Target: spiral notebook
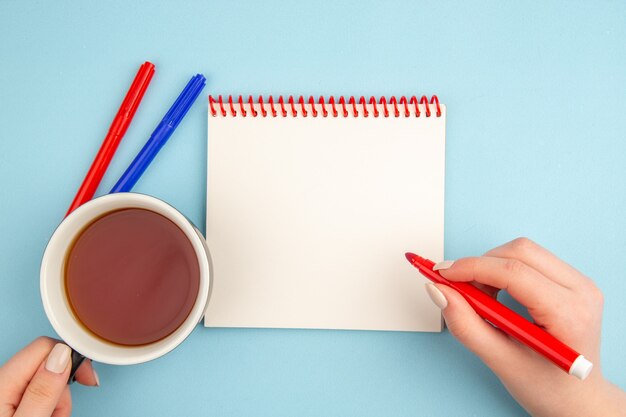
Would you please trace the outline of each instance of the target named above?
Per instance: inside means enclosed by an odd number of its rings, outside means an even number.
[[[209,96],[208,138],[207,217],[206,237],[213,263],[213,289],[204,320],[207,327],[233,327],[426,331],[440,331],[442,327],[440,311],[429,299],[424,289],[425,279],[405,260],[404,252],[413,251],[436,261],[443,260],[444,211],[445,131],[446,108],[435,97],[345,98],[242,97],[225,99]]]

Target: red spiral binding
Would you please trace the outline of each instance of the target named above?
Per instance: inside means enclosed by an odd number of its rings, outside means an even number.
[[[227,115],[223,102],[221,94],[218,98],[218,102],[219,102],[220,109],[222,116],[226,116]]]
[[[422,96],[419,103],[425,105],[426,111],[426,117],[430,117],[431,114],[430,111],[428,104],[428,100],[426,96]]]
[[[285,117],[287,116],[287,112],[285,108],[284,101],[284,100],[283,96],[280,96],[278,101],[281,107],[281,113],[283,117]],[[295,114],[294,115],[295,117]]]
[[[302,112],[303,117],[307,117],[308,112],[306,110],[303,96],[299,96],[298,102],[301,106]]]
[[[404,112],[405,117],[409,117],[410,115],[409,109],[408,107],[407,100],[405,96],[402,96],[400,99],[400,104],[405,106],[404,107],[405,111]]]
[[[258,113],[254,108],[254,101],[252,95],[249,95],[248,102],[248,103],[250,106],[250,107],[253,117],[257,117]]]
[[[212,115],[216,115],[216,111],[214,107],[214,103],[216,103],[216,102],[212,96],[209,96],[209,107]]]
[[[343,117],[348,117],[348,110],[347,112],[345,97],[341,96],[338,103],[342,105],[342,111]]]
[[[369,115],[369,113],[367,109],[367,104],[366,104],[364,96],[361,96],[359,99],[359,105],[360,103],[363,107],[363,113],[364,117],[368,117]]]
[[[238,103],[240,107],[241,112],[243,117],[245,117],[247,116],[247,112],[244,108],[243,103],[243,99],[241,95],[240,95],[238,99]]]
[[[382,113],[385,118],[390,116],[389,106],[393,108],[393,117],[411,117],[411,107],[413,107],[413,113],[415,117],[431,117],[430,105],[436,105],[435,117],[441,117],[442,113],[438,97],[434,95],[429,99],[424,95],[418,100],[416,96],[407,97],[402,95],[399,99],[392,95],[388,100],[383,96],[378,100],[373,95],[367,101],[365,96],[360,96],[358,102],[354,96],[349,97],[347,101],[345,97],[341,95],[337,101],[334,96],[330,96],[327,101],[321,95],[316,103],[314,96],[309,96],[307,101],[301,94],[296,101],[292,95],[287,98],[287,107],[283,96],[278,97],[281,117],[287,117],[289,113],[295,118],[301,113],[302,117],[307,117],[310,112],[313,118],[318,117],[317,104],[321,107],[322,117],[328,117],[330,113],[333,117],[339,117],[338,105],[341,105],[341,117],[348,117],[351,111],[353,117],[359,117],[361,110],[364,117],[372,116],[377,119],[380,115],[378,105],[382,106]],[[238,111],[234,107],[239,106],[239,115],[246,118],[248,114],[247,105],[252,117],[268,117],[266,106],[267,102],[272,117],[277,117],[278,113],[273,96],[269,96],[266,103],[261,94],[255,104],[252,94],[248,96],[247,103],[241,94],[235,102],[230,94],[226,102],[220,94],[216,100],[211,94],[208,99],[210,115],[215,117],[219,114],[225,118],[229,112],[232,117],[237,117]],[[420,112],[420,105],[424,107],[424,112]],[[225,108],[225,102],[229,107],[229,111]],[[371,105],[372,113],[367,107]],[[254,106],[258,105],[260,112]],[[330,105],[330,112],[326,106]]]
[[[384,96],[380,98],[379,104],[382,104],[384,109],[384,117],[389,117],[389,114],[387,105],[387,101],[385,97]]]
[[[272,96],[270,96],[268,102],[269,102],[272,114],[272,117],[276,117],[277,116],[277,112],[274,106],[274,101]]]
[[[356,105],[356,101],[354,97],[355,96],[350,96],[349,100],[349,104],[351,104],[353,108],[353,117],[358,117],[358,113],[359,115]]]
[[[435,103],[437,111],[436,114],[437,117],[441,117],[442,114],[441,111],[438,97],[435,95],[434,94],[431,98],[430,103],[431,104]]]
[[[375,118],[379,117],[379,112],[376,105],[376,98],[373,96],[371,96],[369,103],[373,106],[374,112],[374,116]]]
[[[234,117],[237,115],[236,111],[234,110],[232,97],[233,96],[229,95],[228,102],[230,106],[231,115]]]
[[[420,112],[417,99],[416,96],[412,96],[410,100],[410,104],[413,104],[415,107],[415,111],[416,117],[418,117],[420,116]]]
[[[308,102],[311,107],[312,111],[313,117],[317,117],[318,113],[315,107],[315,101],[313,96],[310,96]]]
[[[397,100],[395,96],[392,96],[389,102],[391,104],[394,106],[394,115],[396,118],[400,116],[399,112]]]
[[[264,104],[262,95],[260,96],[259,97],[258,102],[260,106],[261,110],[262,116],[265,117],[267,116],[267,112],[264,107]],[[251,105],[252,107],[252,104]]]
[[[334,96],[331,96],[329,100],[330,105],[331,104],[333,112],[333,117],[338,117],[338,113],[336,109]]]
[[[291,108],[292,116],[295,117],[298,115],[298,114],[295,107],[295,102],[293,96],[289,96],[288,103],[290,104]]]

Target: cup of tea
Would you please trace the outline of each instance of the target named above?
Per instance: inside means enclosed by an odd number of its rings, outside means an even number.
[[[82,355],[102,363],[124,365],[141,363],[160,357],[177,347],[193,330],[202,318],[210,296],[212,280],[210,256],[204,237],[188,219],[173,207],[159,199],[138,193],[117,193],[103,196],[87,202],[65,218],[52,235],[43,256],[40,275],[40,287],[44,310],[54,329],[67,344]]]

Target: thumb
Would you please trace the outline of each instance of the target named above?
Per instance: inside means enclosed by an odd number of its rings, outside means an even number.
[[[451,334],[467,348],[478,356],[489,367],[497,374],[505,372],[506,368],[511,366],[515,358],[519,358],[523,353],[520,346],[499,330],[481,318],[457,291],[447,285],[426,283],[426,289],[428,294],[433,301],[441,310],[447,326]]]
[[[48,417],[53,413],[66,386],[71,366],[71,349],[66,345],[62,343],[57,343],[51,351],[46,360],[42,363],[26,388],[19,405],[13,417],[20,417],[24,416],[35,417]]]

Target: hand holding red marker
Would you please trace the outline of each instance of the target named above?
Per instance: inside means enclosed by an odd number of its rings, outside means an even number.
[[[438,284],[449,286],[461,294],[475,311],[480,316],[519,342],[527,346],[543,356],[568,373],[582,380],[588,376],[592,369],[592,363],[574,350],[535,324],[531,323],[520,315],[476,287],[466,282],[449,281],[442,277],[438,269],[446,269],[453,264],[448,262],[435,265],[432,261],[422,258],[415,254],[407,253],[406,257],[425,277]],[[497,281],[487,279],[481,284],[494,285]],[[494,261],[492,267],[501,266],[505,267],[506,263]],[[486,264],[490,261],[481,261]]]
[[[412,254],[406,254],[408,260],[435,284],[425,284],[431,298],[441,309],[450,333],[485,362],[491,368],[514,398],[533,416],[619,416],[626,415],[626,393],[603,378],[599,359],[602,310],[602,294],[591,280],[534,242],[521,238],[494,249],[481,257],[467,258],[436,264]],[[495,300],[499,289],[505,289],[514,298],[529,309],[534,325]],[[577,380],[558,369],[553,363],[582,379],[587,377],[585,381]],[[581,360],[577,351],[584,353],[587,359]],[[589,360],[595,363],[592,371]],[[491,326],[485,319],[498,327]]]

